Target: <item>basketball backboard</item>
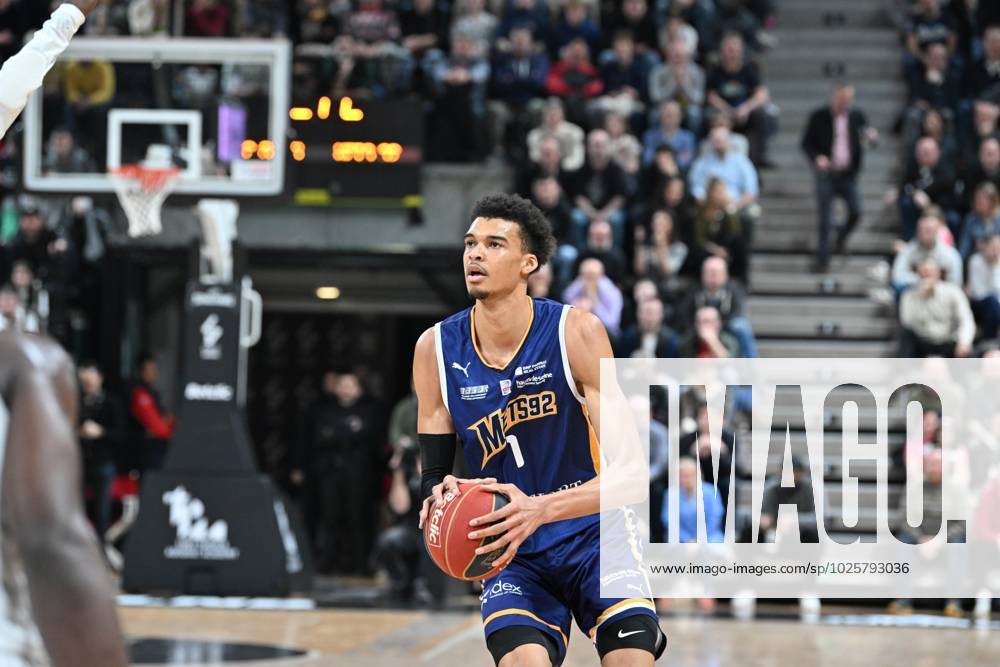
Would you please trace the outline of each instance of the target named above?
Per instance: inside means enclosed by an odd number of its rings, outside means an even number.
[[[151,146],[168,146],[171,162],[184,172],[173,190],[178,194],[230,196],[273,196],[283,192],[287,147],[291,45],[285,40],[147,39],[126,38],[106,39],[79,38],[73,42],[48,75],[42,89],[33,95],[25,112],[24,181],[28,189],[42,192],[95,193],[114,191],[108,171],[120,166],[143,162]]]

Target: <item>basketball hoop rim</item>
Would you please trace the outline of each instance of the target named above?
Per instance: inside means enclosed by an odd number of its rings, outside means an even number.
[[[166,190],[183,174],[183,170],[177,167],[150,167],[139,164],[127,164],[116,167],[108,168],[108,174],[116,179],[137,181],[139,186],[143,191],[150,192],[158,190]]]

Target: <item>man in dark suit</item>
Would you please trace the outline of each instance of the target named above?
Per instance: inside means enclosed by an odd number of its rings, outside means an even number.
[[[800,145],[814,166],[819,224],[819,236],[816,261],[816,270],[825,271],[829,263],[832,222],[832,208],[834,197],[841,197],[848,207],[848,219],[836,235],[837,252],[843,253],[848,235],[856,226],[862,215],[861,201],[857,185],[857,177],[862,167],[864,144],[877,141],[878,131],[869,127],[864,112],[852,108],[854,97],[854,86],[839,82],[834,88],[828,105],[814,111],[810,117]]]

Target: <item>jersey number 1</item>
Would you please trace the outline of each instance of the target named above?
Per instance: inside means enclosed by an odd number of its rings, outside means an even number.
[[[517,437],[513,435],[506,435],[506,441],[510,447],[513,453],[516,465],[519,468],[523,468],[525,463],[521,449],[520,449]]]

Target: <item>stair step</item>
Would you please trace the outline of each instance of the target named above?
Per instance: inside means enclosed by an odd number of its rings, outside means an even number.
[[[799,230],[782,230],[776,233],[766,233],[766,229],[754,234],[754,248],[766,251],[812,251],[816,244],[816,231],[804,227]],[[895,233],[862,229],[852,234],[847,243],[847,252],[856,251],[876,254],[881,253],[888,254],[896,237]]]
[[[801,28],[826,28],[833,31],[842,32],[861,27],[884,27],[888,30],[892,30],[892,23],[880,3],[870,1],[857,3],[850,2],[824,3],[812,1],[792,2],[786,1],[780,4],[779,22],[781,26],[777,32],[782,32],[792,27]],[[838,14],[843,17],[843,24],[830,24],[827,17]]]
[[[804,27],[797,25],[793,28],[780,27],[773,33],[779,43],[767,56],[776,56],[794,47],[805,48],[813,47],[842,49],[850,47],[852,54],[855,47],[877,47],[895,49],[900,48],[900,40],[893,29],[856,27],[845,29]]]
[[[792,312],[781,316],[774,314],[751,315],[751,320],[756,335],[761,337],[829,340],[860,339],[888,339],[896,332],[896,324],[894,320],[878,319],[867,317],[836,317],[832,315],[813,315]]]
[[[824,80],[817,80],[810,78],[797,79],[793,78],[783,78],[767,81],[768,88],[775,99],[801,98],[815,100],[817,106],[827,99],[832,89],[832,82]],[[854,83],[856,94],[856,105],[859,109],[866,110],[867,104],[871,101],[886,98],[890,98],[905,101],[907,89],[905,82],[901,80],[890,80],[882,82],[872,81],[865,81]]]
[[[872,283],[862,272],[830,272],[823,274],[793,274],[758,270],[751,262],[751,284],[754,294],[765,295],[821,295],[856,296],[866,298]]]
[[[774,234],[795,233],[805,230],[811,231],[810,240],[814,241],[818,239],[816,216],[816,211],[796,213],[776,213],[768,211],[764,218],[755,226],[755,234]],[[854,233],[861,233],[865,231],[891,234],[895,234],[899,227],[898,221],[883,216],[869,215],[860,228]],[[843,213],[834,208],[834,221],[842,220]]]
[[[893,356],[896,350],[896,344],[891,341],[833,341],[811,340],[793,341],[787,340],[763,339],[758,341],[758,348],[761,357],[770,358],[881,358]]]
[[[753,269],[765,272],[780,272],[803,273],[809,271],[813,260],[812,254],[772,254],[761,252],[753,254]],[[837,270],[852,273],[863,272],[877,262],[867,257],[849,256],[845,258],[837,258],[833,265]]]
[[[780,317],[790,314],[810,318],[817,317],[833,319],[846,317],[876,319],[893,315],[887,307],[866,298],[819,296],[794,297],[790,296],[751,296],[748,305],[748,312],[751,318]]]

